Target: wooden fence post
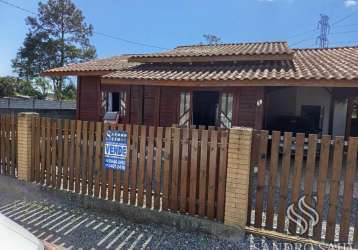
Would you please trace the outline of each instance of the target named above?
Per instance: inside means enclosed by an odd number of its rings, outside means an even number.
[[[228,156],[226,188],[225,210],[224,223],[228,225],[238,226],[242,228],[245,228],[247,221],[247,215],[249,192],[249,185],[251,157],[252,136],[253,132],[252,128],[238,127],[230,129],[229,135]]]
[[[18,167],[18,180],[31,181],[31,174],[32,152],[32,121],[34,116],[37,117],[40,115],[36,113],[24,112],[17,115],[18,121],[17,136],[17,140],[18,145],[17,149]]]

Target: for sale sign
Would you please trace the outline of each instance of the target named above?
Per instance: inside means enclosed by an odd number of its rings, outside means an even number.
[[[120,131],[108,130],[106,133],[104,149],[104,166],[105,168],[109,168],[117,170],[124,170],[126,166],[127,150],[128,134],[124,131]]]

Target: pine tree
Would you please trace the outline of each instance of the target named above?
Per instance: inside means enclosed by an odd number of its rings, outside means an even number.
[[[47,4],[40,2],[39,4],[37,17],[30,16],[26,18],[26,23],[29,27],[29,31],[24,41],[23,45],[19,50],[12,64],[14,70],[21,77],[27,81],[31,81],[35,77],[36,77],[43,71],[55,67],[62,67],[67,64],[86,61],[96,57],[96,51],[89,39],[92,35],[93,31],[93,26],[87,24],[82,13],[71,0],[48,0]],[[64,79],[61,77],[53,77],[53,88],[57,99],[63,99],[65,92]]]

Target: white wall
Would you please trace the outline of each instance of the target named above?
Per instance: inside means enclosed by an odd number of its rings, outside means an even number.
[[[296,114],[296,115],[300,115],[301,113],[301,106],[304,105],[314,105],[321,106],[323,113],[322,133],[324,134],[328,134],[329,125],[330,107],[330,101],[331,95],[327,90],[326,88],[308,87],[298,87],[297,90]]]
[[[332,135],[335,136],[345,136],[346,123],[347,113],[347,109],[348,103],[347,98],[346,100],[338,102],[339,101],[335,101],[334,104],[335,104],[334,111],[334,119],[332,131]]]
[[[327,135],[329,128],[330,102],[331,95],[329,91],[325,88],[317,87],[289,87],[276,90],[268,94],[267,99],[268,104],[267,113],[267,117],[270,121],[270,116],[273,120],[275,116],[288,115],[301,116],[301,105],[316,105],[321,106],[323,110],[322,133]],[[336,127],[336,132],[341,133],[343,127],[345,128],[345,124],[343,125],[341,116],[345,116],[347,112],[341,113],[344,111],[344,107],[337,107],[337,115],[334,120],[334,127]]]

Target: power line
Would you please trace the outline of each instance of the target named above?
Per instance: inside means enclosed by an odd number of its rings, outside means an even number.
[[[36,15],[36,13],[30,10],[24,8],[20,6],[9,2],[4,0],[0,0],[0,2],[7,5],[15,8],[28,13]]]
[[[337,35],[342,34],[357,33],[358,31],[358,30],[351,30],[349,31],[343,31],[331,33],[330,35]]]
[[[355,11],[340,19],[339,19],[332,24],[332,26],[336,26],[335,25],[344,21],[349,18],[358,13],[358,9],[357,11]]]
[[[358,10],[357,10],[335,21],[331,26],[339,27],[343,27],[343,25],[337,26],[336,25],[344,21],[349,18],[358,13]],[[293,38],[299,37],[313,32],[317,30],[318,29],[312,29],[310,30],[293,35],[287,38],[287,40],[289,40]],[[298,41],[297,44],[302,43],[300,42],[306,41],[306,39],[304,40]],[[353,24],[349,26],[357,26],[358,26],[358,24]],[[348,28],[348,25],[346,25],[347,26]]]
[[[167,48],[166,48],[154,45],[147,44],[139,42],[128,40],[127,39],[116,36],[111,35],[100,32],[95,32],[95,31],[92,33],[99,35],[109,38],[117,40],[124,42],[133,44],[141,46],[150,47],[160,49],[169,49]]]
[[[121,37],[115,36],[100,32],[93,31],[94,34],[109,38],[127,43],[132,44],[139,46],[148,47],[159,49],[169,49],[167,48],[166,48],[150,44],[144,43],[126,39]],[[5,0],[0,0],[0,3],[2,3],[9,6],[25,12],[35,15],[37,15],[38,14],[30,10],[24,8],[18,5],[12,3]]]
[[[315,38],[311,38],[313,37],[310,38],[301,40],[297,42],[290,45],[291,46],[295,46],[304,42],[309,41],[315,40]]]

